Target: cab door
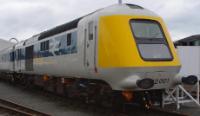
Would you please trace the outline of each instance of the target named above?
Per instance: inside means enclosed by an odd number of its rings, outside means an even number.
[[[10,62],[8,67],[11,71],[15,71],[15,50],[14,52],[15,48],[14,46],[11,50],[10,55]]]
[[[95,26],[93,21],[92,21],[90,22],[89,22],[84,31],[84,50],[85,48],[84,53],[84,65],[89,72],[94,72],[96,68],[95,69],[96,65],[96,31]]]
[[[19,71],[21,68],[21,60],[20,59],[21,49],[16,49],[15,54],[15,71]]]
[[[26,71],[33,71],[33,54],[34,46],[32,45],[33,46],[26,47],[25,52],[25,67]]]

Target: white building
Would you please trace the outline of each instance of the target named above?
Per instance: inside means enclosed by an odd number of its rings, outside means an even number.
[[[14,43],[1,39],[0,40],[0,51],[7,48],[12,46],[13,44],[14,46]]]
[[[175,45],[181,61],[182,67],[180,73],[181,76],[184,76],[195,75],[200,78],[200,35],[195,35],[188,37],[175,42]]]

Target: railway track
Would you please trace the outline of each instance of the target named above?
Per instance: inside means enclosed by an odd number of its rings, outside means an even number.
[[[103,107],[99,107],[95,105],[90,105],[88,106],[88,104],[81,103],[77,101],[74,101],[72,100],[70,105],[75,108],[83,108],[84,106],[84,110],[87,107],[89,108],[91,112],[99,112],[99,110],[103,110],[101,111],[106,112],[108,113],[104,115],[107,116],[190,116],[188,115],[176,112],[163,109],[158,108],[154,108],[146,109],[140,107],[134,106],[127,106],[123,112],[113,112],[110,110],[106,108],[106,109]],[[10,114],[5,116],[49,116],[51,115],[47,114],[31,109],[15,103],[8,101],[0,99],[0,113],[2,110],[4,114],[5,113]],[[90,106],[90,109],[89,107]]]
[[[6,114],[6,116],[49,116],[51,115],[47,114],[34,110],[18,104],[14,103],[13,102],[1,99],[0,100],[0,110],[3,111],[4,114]]]

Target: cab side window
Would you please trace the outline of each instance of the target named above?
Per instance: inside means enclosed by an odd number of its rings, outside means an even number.
[[[41,41],[40,47],[40,51],[44,51],[49,50],[49,39],[48,41],[42,42]]]
[[[71,41],[73,40],[71,40],[72,36],[71,38],[71,33],[70,33],[68,34],[67,35],[67,46],[70,46],[71,45]]]
[[[89,40],[93,40],[94,35],[93,34],[93,27],[94,23],[93,22],[89,22]]]

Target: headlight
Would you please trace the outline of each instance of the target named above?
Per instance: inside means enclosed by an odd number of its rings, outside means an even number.
[[[137,86],[142,89],[149,89],[153,87],[154,85],[154,80],[150,79],[141,79],[143,80],[138,80],[137,82]]]
[[[185,77],[182,78],[182,82],[185,84],[191,85],[195,85],[198,81],[198,77],[193,75],[189,75],[191,76]]]

